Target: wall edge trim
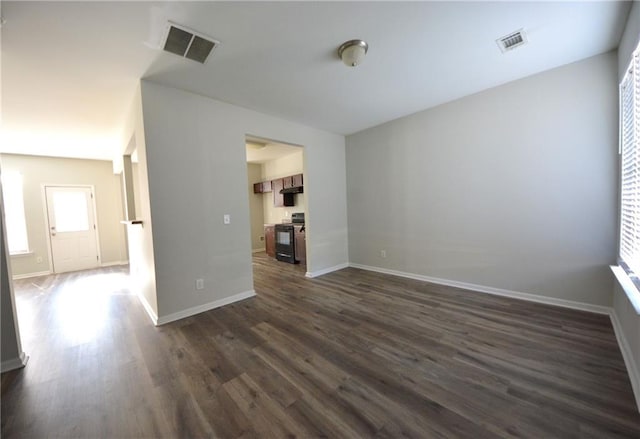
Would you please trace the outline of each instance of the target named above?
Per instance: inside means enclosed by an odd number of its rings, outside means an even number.
[[[614,308],[611,310],[610,317],[616,338],[622,354],[623,359],[627,369],[638,410],[640,413],[640,370],[633,357],[633,355]]]
[[[255,290],[249,290],[234,295],[193,307],[167,315],[158,317],[157,320],[156,326],[162,325],[198,314],[243,300],[256,296]]]
[[[138,293],[137,295],[140,301],[151,320],[154,325],[157,326],[158,324],[158,318],[155,312],[147,300],[142,294],[143,293]]]
[[[610,315],[611,311],[610,307],[560,299],[503,289],[452,280],[438,278],[406,272],[365,265],[354,263],[349,263],[350,267],[408,278],[448,286],[465,289],[477,292],[490,294],[523,300],[533,302],[557,306],[583,311],[591,312],[601,314]]]
[[[319,270],[311,272],[307,271],[304,276],[308,278],[313,278],[317,277],[336,271],[346,268],[347,268],[351,265],[348,263],[343,263],[334,266]]]
[[[48,275],[53,274],[51,271],[47,270],[45,271],[28,273],[16,275],[13,275],[12,278],[13,280],[17,280],[30,278],[44,276]]]
[[[21,352],[19,356],[15,358],[8,360],[3,361],[0,365],[0,372],[3,373],[20,368],[25,367],[28,361],[29,357],[24,353],[26,352]]]
[[[128,265],[129,263],[128,259],[123,261],[115,261],[111,262],[101,263],[100,267],[106,267],[117,266]]]

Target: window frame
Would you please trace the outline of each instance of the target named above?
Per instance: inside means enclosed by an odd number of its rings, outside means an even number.
[[[628,150],[627,139],[625,135],[625,119],[628,115],[627,111],[631,111],[631,135],[632,163],[635,173],[634,181],[640,186],[640,43],[634,51],[620,83],[618,96],[619,104],[619,142],[618,151],[619,157],[618,172],[618,206],[617,263],[624,271],[636,288],[636,292],[640,295],[640,261],[633,260],[629,261],[622,254],[626,252],[622,249],[626,241],[622,238],[625,233],[625,216],[623,211],[625,204],[624,198],[625,156],[625,149]],[[632,220],[633,227],[631,242],[632,253],[630,257],[640,256],[640,241],[635,237],[640,236],[640,211],[636,200],[635,213]],[[628,109],[625,105],[625,96],[624,91],[626,87],[631,87],[631,101]],[[636,195],[632,189],[631,195]]]
[[[2,181],[2,201],[3,199],[7,236],[7,246],[10,256],[22,256],[32,254],[29,243],[29,238],[26,215],[26,210],[24,204],[24,182],[22,173],[18,171],[3,171],[1,175]],[[21,237],[21,244],[19,249],[11,248],[16,242],[15,238],[11,238],[16,234],[16,229],[10,230],[17,225]],[[17,183],[12,181],[13,178],[19,181]],[[15,200],[15,205],[12,204]]]

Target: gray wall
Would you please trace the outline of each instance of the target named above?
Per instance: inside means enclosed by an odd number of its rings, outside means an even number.
[[[11,273],[8,248],[6,245],[6,238],[4,206],[2,198],[1,183],[0,185],[0,308],[1,314],[0,327],[1,332],[0,359],[0,368],[2,372],[21,366],[23,354],[17,325],[15,303],[10,279]]]
[[[142,102],[152,228],[158,315],[159,319],[230,298],[253,290],[245,138],[247,134],[298,145],[305,145],[304,168],[308,215],[307,244],[308,270],[312,272],[348,263],[347,242],[345,155],[344,137],[318,130],[179,90],[142,80]],[[196,278],[204,279],[205,289],[196,292],[194,287]],[[223,225],[223,214],[231,214],[231,224]]]
[[[616,234],[617,66],[615,53],[611,52],[489,90],[352,135],[346,138],[350,262],[442,279],[598,305],[611,306],[611,274],[607,266],[615,261]],[[386,250],[387,258],[381,258],[380,250]]]

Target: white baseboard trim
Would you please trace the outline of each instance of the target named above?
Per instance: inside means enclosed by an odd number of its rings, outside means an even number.
[[[509,290],[490,287],[468,283],[432,277],[372,266],[350,263],[350,267],[408,278],[423,281],[490,294],[557,306],[596,313],[609,315],[612,312],[610,307],[603,306],[542,296]]]
[[[344,264],[339,264],[331,267],[319,270],[312,272],[306,272],[305,275],[308,278],[313,278],[327,274],[336,271],[349,267],[351,265],[348,263],[342,263]]]
[[[261,248],[259,249],[252,249],[252,253],[254,253],[265,252],[266,250],[265,248]]]
[[[616,338],[619,346],[628,372],[638,409],[640,413],[640,370],[634,359],[634,357],[621,325],[615,312],[615,310],[611,310],[610,317]]]
[[[255,290],[249,290],[235,295],[197,306],[164,316],[158,317],[156,325],[158,326],[188,317],[236,302],[256,296]]]
[[[13,280],[17,280],[31,278],[35,277],[46,276],[52,274],[49,270],[45,271],[37,272],[23,274],[15,275],[11,276]]]
[[[155,326],[159,325],[158,324],[158,316],[148,302],[146,298],[142,293],[138,293],[137,295],[145,310],[149,316]]]
[[[0,372],[3,373],[20,368],[24,367],[27,363],[29,358],[24,352],[21,352],[19,357],[9,360],[3,361],[0,365]]]
[[[44,276],[49,275],[54,273],[48,270],[46,271],[36,272],[14,275],[12,277],[13,280],[17,280],[30,278]],[[111,262],[101,263],[99,267],[101,268],[106,267],[117,266],[128,265],[130,261],[117,261]]]
[[[128,265],[129,263],[129,261],[127,260],[125,261],[117,261],[102,263],[99,265],[102,267],[108,267],[115,266]]]

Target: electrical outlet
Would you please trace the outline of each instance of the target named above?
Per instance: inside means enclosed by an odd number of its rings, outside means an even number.
[[[227,225],[231,223],[231,221],[230,214],[224,214],[223,221],[225,225]]]
[[[264,241],[265,237],[264,239],[264,236],[261,235],[260,237],[259,235],[259,239],[260,241]]]
[[[204,279],[196,279],[196,290],[203,290],[204,288]]]
[[[386,250],[381,250],[380,252],[380,256],[383,258],[386,258],[387,257],[386,252]]]

